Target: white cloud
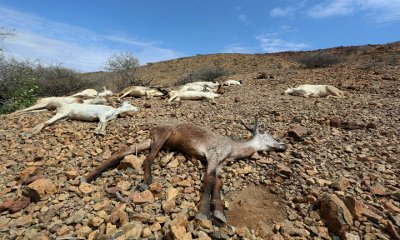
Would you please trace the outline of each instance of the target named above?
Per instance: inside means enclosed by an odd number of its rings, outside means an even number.
[[[256,37],[256,38],[260,43],[261,48],[266,52],[270,53],[286,51],[297,51],[304,50],[309,47],[309,45],[304,43],[293,42],[284,40],[280,38],[278,38],[272,37],[267,34],[263,35],[261,35]]]
[[[63,41],[32,33],[17,31],[15,36],[13,38],[9,38],[4,41],[6,52],[11,54],[18,59],[22,59],[39,60],[46,64],[61,64],[66,67],[72,68],[79,71],[93,71],[100,70],[105,62],[116,50],[104,47],[88,46],[84,46],[77,43]]]
[[[154,41],[138,40],[118,35],[106,35],[83,28],[53,21],[30,14],[21,12],[8,8],[0,6],[0,21],[3,27],[15,29],[15,36],[4,41],[4,48],[18,58],[23,59],[40,59],[43,63],[56,64],[62,63],[66,67],[81,71],[94,71],[101,70],[103,65],[112,54],[124,51],[132,52],[142,64],[177,58],[182,56],[182,54],[171,49],[159,47],[159,43]]]
[[[308,11],[308,15],[315,18],[323,18],[337,16],[345,16],[355,14],[360,12],[365,14],[373,19],[378,22],[389,22],[396,21],[400,20],[400,0],[330,0],[329,2],[312,6]]]
[[[248,25],[250,23],[249,20],[248,20],[246,15],[244,14],[240,14],[238,17],[239,21],[245,25]]]
[[[292,7],[280,8],[282,7],[274,7],[270,12],[270,16],[273,17],[284,17],[293,16],[295,12],[295,9]]]
[[[327,4],[321,4],[313,6],[308,12],[311,17],[320,18],[335,16],[343,16],[351,14],[355,11],[353,1],[351,0],[334,0]]]

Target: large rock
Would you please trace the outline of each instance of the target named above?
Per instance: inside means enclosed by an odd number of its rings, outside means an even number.
[[[346,196],[344,200],[344,202],[347,207],[355,219],[360,220],[364,212],[364,208],[363,204],[352,196]]]
[[[129,196],[129,197],[135,204],[139,204],[150,203],[154,202],[154,197],[151,191],[147,190],[146,191],[140,192],[132,192]]]
[[[304,136],[305,138],[307,134],[307,130],[303,127],[297,124],[291,124],[289,127],[288,136],[293,138],[293,139],[297,141],[301,141],[304,140]]]
[[[27,186],[24,190],[24,195],[29,197],[32,202],[37,202],[44,198],[47,195],[52,195],[56,193],[57,192],[57,188],[55,184],[49,179],[38,179],[32,183]]]
[[[172,200],[178,195],[179,191],[178,189],[171,186],[167,189],[166,196],[166,201],[168,201]]]
[[[44,170],[35,166],[30,166],[26,168],[20,173],[20,174],[18,182],[20,184],[29,184],[36,180],[40,178],[43,178]]]
[[[325,194],[317,201],[317,205],[320,205],[320,215],[323,220],[330,231],[339,236],[340,236],[349,230],[353,223],[353,219],[351,213],[343,202],[343,201],[338,198],[335,194]]]
[[[146,157],[145,155],[138,157],[134,155],[127,155],[129,156],[125,156],[123,160],[120,163],[118,167],[118,169],[126,169],[129,167],[135,169],[136,171],[140,171],[142,169],[142,165]]]

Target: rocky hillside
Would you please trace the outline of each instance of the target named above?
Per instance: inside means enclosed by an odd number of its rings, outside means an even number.
[[[265,55],[219,54],[180,59],[145,65],[140,71],[142,78],[153,78],[157,83],[168,85],[200,66],[216,65],[231,71],[231,79],[243,80],[243,86],[229,87],[216,103],[183,101],[169,105],[165,99],[127,99],[141,109],[139,113],[114,120],[108,125],[106,136],[96,136],[93,132],[97,123],[65,121],[54,124],[29,140],[21,133],[50,117],[51,113],[41,112],[17,116],[0,115],[0,235],[2,239],[105,239],[230,239],[337,239],[337,235],[344,239],[399,239],[400,219],[400,117],[400,60],[400,43],[386,45],[328,49],[324,51],[342,58],[338,64],[324,68],[303,68],[295,59],[310,52],[286,53]],[[161,123],[190,122],[204,126],[221,134],[246,139],[250,134],[238,121],[243,120],[251,125],[255,114],[260,116],[261,127],[288,145],[286,153],[258,153],[247,159],[228,164],[222,171],[223,193],[228,222],[224,227],[206,220],[198,221],[194,219],[202,185],[204,166],[189,161],[188,157],[176,152],[164,151],[159,154],[153,167],[153,183],[148,191],[140,192],[136,189],[143,177],[141,165],[146,152],[127,157],[117,169],[109,170],[91,184],[79,183],[76,178],[92,170],[114,152],[147,139],[151,127]],[[345,98],[306,98],[282,95],[287,86],[301,83],[332,84],[345,92]]]

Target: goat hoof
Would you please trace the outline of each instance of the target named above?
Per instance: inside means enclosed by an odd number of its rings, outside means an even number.
[[[201,213],[197,213],[199,214],[196,214],[195,219],[198,220],[207,220],[208,219],[207,215]]]
[[[143,191],[147,190],[148,189],[148,185],[143,183],[143,185],[142,183],[139,187],[138,185],[138,190]]]
[[[30,132],[27,132],[25,135],[26,138],[30,139],[34,134]]]
[[[103,136],[107,134],[103,131],[95,131],[94,133],[97,135]]]
[[[84,177],[80,177],[78,178],[80,183],[87,183],[87,179]]]
[[[218,210],[217,210],[213,212],[213,215],[214,219],[215,219],[223,223],[226,223],[227,221],[227,220],[223,212]]]

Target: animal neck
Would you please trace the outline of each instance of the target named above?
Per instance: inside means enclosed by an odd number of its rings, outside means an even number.
[[[235,145],[232,152],[231,157],[235,159],[236,160],[238,160],[250,157],[250,156],[259,151],[262,150],[261,147],[259,139],[256,137],[252,137],[251,139],[240,141],[235,142]]]

